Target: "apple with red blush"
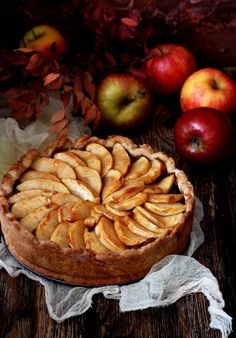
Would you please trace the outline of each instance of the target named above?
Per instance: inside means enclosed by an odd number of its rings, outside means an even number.
[[[103,118],[103,120],[107,125],[120,130],[130,130],[145,124],[149,117],[152,105],[152,96],[149,88],[145,81],[130,74],[117,73],[111,74],[105,77],[100,83],[97,90],[97,104]]]
[[[155,93],[165,96],[179,94],[183,84],[188,77],[196,70],[196,62],[195,58],[191,52],[185,47],[177,44],[161,44],[147,51],[146,71],[151,87]]]
[[[66,40],[62,34],[55,28],[48,25],[40,25],[33,28],[26,32],[24,36],[20,42],[20,48],[28,48],[33,49],[42,54],[46,58],[54,58],[58,59],[59,58],[68,51],[68,45]]]
[[[232,152],[234,129],[230,120],[225,114],[213,108],[203,107],[198,107],[187,112],[187,113],[180,116],[177,121],[174,128],[174,140],[177,153],[182,157],[189,161],[196,163],[202,163],[209,164],[214,163],[223,159]]]
[[[233,114],[236,110],[236,86],[232,79],[224,72],[218,69],[214,68],[202,68],[189,76],[183,85],[180,95],[180,100],[181,108],[183,112],[189,111],[194,108],[201,107],[209,107],[217,109],[223,113],[229,116]]]

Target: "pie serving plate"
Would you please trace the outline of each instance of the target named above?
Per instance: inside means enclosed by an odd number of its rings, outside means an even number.
[[[39,275],[58,281],[75,285],[92,286],[129,283],[140,279],[145,276],[153,265],[169,254],[181,254],[188,244],[192,227],[194,203],[194,194],[192,185],[183,171],[176,168],[174,160],[162,152],[154,152],[150,145],[136,145],[129,138],[116,135],[112,135],[105,139],[83,135],[74,142],[67,138],[60,139],[53,142],[43,150],[30,150],[16,163],[12,166],[2,179],[0,194],[0,213],[1,229],[8,249],[18,262]]]

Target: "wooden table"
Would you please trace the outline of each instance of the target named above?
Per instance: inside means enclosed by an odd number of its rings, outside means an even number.
[[[151,308],[144,310],[120,314],[117,301],[105,299],[102,295],[94,296],[92,308],[83,315],[69,319],[60,324],[50,319],[46,308],[44,290],[41,285],[22,276],[14,279],[9,276],[5,270],[0,270],[0,337],[9,338],[27,338],[31,337],[44,338],[119,338],[123,337],[136,338],[196,338],[221,337],[220,331],[209,329],[208,300],[201,294],[195,294],[184,297],[173,305],[163,308]],[[220,164],[207,168],[192,166],[178,157],[174,152],[173,135],[173,126],[179,111],[175,101],[171,104],[163,102],[158,108],[147,128],[130,136],[138,143],[149,143],[156,149],[161,149],[174,157],[178,167],[184,170],[195,187],[196,194],[203,203],[205,214],[201,225],[205,235],[205,242],[194,255],[195,259],[210,269],[217,279],[226,303],[225,310],[230,316],[234,317],[236,313],[236,275],[234,270],[236,249],[236,159],[235,154]],[[234,332],[229,337],[236,337],[236,328],[233,321]]]

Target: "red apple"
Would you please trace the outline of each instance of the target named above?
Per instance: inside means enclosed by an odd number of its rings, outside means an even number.
[[[146,83],[140,79],[128,74],[111,74],[104,78],[98,86],[97,95],[97,104],[100,110],[104,120],[110,126],[121,129],[131,129],[141,125],[146,122],[147,119],[151,110],[152,98],[150,91]]]
[[[185,82],[182,88],[180,95],[180,99],[181,107],[183,112],[189,111],[191,109],[199,107],[211,107],[219,110],[223,113],[229,115],[236,111],[236,85],[228,75],[220,70],[212,68],[203,68],[193,73]]]
[[[228,117],[221,112],[213,108],[199,107],[192,110],[185,114],[182,114],[177,121],[174,130],[174,139],[176,150],[182,157],[190,161],[198,163],[212,163],[220,160],[227,156],[232,149],[233,139],[233,127]]]
[[[41,25],[33,28],[26,33],[23,38],[20,42],[20,48],[25,47],[33,49],[39,52],[47,58],[58,58],[62,55],[68,50],[68,46],[66,41],[62,34],[59,31],[52,27],[47,25]]]
[[[153,90],[157,93],[164,95],[172,95],[180,92],[182,86],[187,77],[196,70],[196,62],[194,57],[189,50],[182,46],[175,44],[162,44],[152,49],[148,52],[148,56],[150,56],[146,63],[146,68],[147,74],[150,79],[150,85]]]

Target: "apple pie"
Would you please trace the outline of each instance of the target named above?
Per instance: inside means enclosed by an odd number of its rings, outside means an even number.
[[[187,246],[192,226],[194,202],[193,188],[183,171],[176,168],[174,160],[162,152],[156,152],[148,145],[136,145],[129,138],[116,135],[112,135],[105,139],[83,135],[74,142],[67,138],[56,140],[42,150],[29,150],[8,172],[2,179],[0,194],[1,205],[0,210],[1,229],[7,246],[12,255],[24,266],[44,276],[69,283],[88,286],[126,283],[138,280],[145,276],[154,264],[170,254],[180,254]]]

